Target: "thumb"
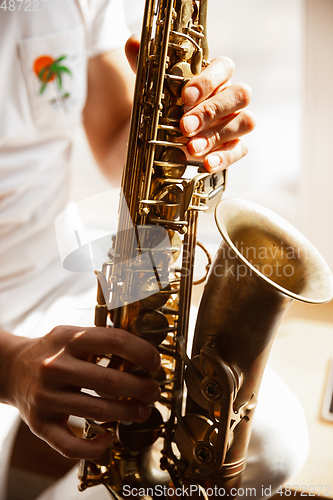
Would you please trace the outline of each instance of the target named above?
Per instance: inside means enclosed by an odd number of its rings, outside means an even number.
[[[139,51],[140,42],[137,36],[136,35],[132,35],[127,41],[125,47],[125,53],[129,63],[133,71],[136,73],[136,67],[138,51]]]

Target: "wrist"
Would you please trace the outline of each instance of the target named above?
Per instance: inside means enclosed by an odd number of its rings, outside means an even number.
[[[15,374],[20,368],[18,361],[18,359],[24,349],[31,341],[29,338],[17,336],[6,331],[0,330],[0,402],[15,406],[14,383]]]

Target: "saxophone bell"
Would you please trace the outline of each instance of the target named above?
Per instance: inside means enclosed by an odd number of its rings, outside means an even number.
[[[261,380],[279,323],[293,300],[316,304],[331,301],[333,294],[333,278],[329,267],[313,245],[289,223],[273,212],[252,202],[230,198],[222,201],[216,208],[216,221],[223,239],[211,268],[199,308],[193,342],[191,362],[187,367],[186,381],[188,390],[187,405],[183,423],[176,429],[175,438],[178,447],[190,463],[185,476],[197,481],[205,488],[215,485],[229,491],[240,484],[241,474],[245,467],[246,455],[251,433],[252,420]]]

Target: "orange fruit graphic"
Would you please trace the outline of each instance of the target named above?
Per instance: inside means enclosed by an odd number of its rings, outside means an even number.
[[[34,70],[35,74],[39,77],[41,71],[46,68],[49,68],[52,63],[55,62],[53,58],[47,55],[44,55],[37,58],[34,63]],[[54,80],[56,74],[52,74],[48,79],[48,74],[50,73],[46,70],[43,74],[41,80],[42,82],[50,81]]]

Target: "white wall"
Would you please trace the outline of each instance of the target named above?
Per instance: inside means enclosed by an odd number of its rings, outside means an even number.
[[[303,0],[303,51],[304,56],[303,75],[303,146],[300,208],[301,206],[301,228],[304,233],[320,250],[333,270],[333,226],[332,222],[333,212],[333,56],[333,2],[329,0]]]

